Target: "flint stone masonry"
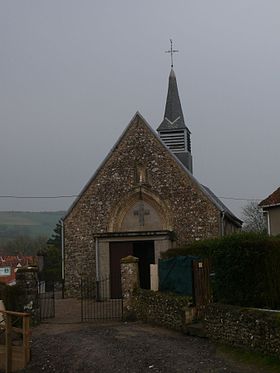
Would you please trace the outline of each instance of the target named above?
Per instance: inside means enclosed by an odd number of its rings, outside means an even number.
[[[194,315],[193,310],[191,306],[192,302],[192,297],[186,296],[180,296],[172,293],[156,292],[149,290],[139,289],[134,291],[130,307],[130,314],[135,316],[134,318],[150,324],[162,326],[175,330],[184,332],[185,326],[193,321]]]
[[[23,290],[23,295],[21,300],[22,308],[21,312],[29,312],[31,315],[31,319],[34,326],[40,322],[40,312],[38,294],[38,267],[22,267],[17,269],[16,274],[16,282],[17,286]]]
[[[140,287],[139,272],[139,259],[135,257],[131,256],[127,256],[121,260],[121,280],[123,299],[123,315],[124,319],[128,319],[131,317],[132,301],[133,292]]]
[[[107,233],[122,214],[117,215],[118,208],[123,210],[127,208],[128,200],[134,196],[136,202],[140,192],[144,200],[149,195],[156,203],[161,211],[160,217],[164,215],[163,223],[164,229],[174,232],[177,246],[184,242],[189,242],[206,238],[217,237],[220,232],[220,211],[200,188],[198,183],[192,178],[166,149],[155,134],[144,122],[140,116],[136,115],[121,139],[89,182],[64,219],[65,255],[65,285],[68,295],[79,296],[80,279],[83,274],[95,277],[95,235]],[[145,169],[145,183],[141,184],[136,176],[138,165]]]
[[[280,357],[280,311],[276,312],[246,308],[242,308],[235,306],[216,304],[212,304],[207,307],[205,318],[205,325],[207,332],[207,336],[211,339],[215,341],[236,347],[243,348],[272,356]]]

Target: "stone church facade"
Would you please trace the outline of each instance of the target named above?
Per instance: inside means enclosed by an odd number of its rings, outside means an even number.
[[[135,115],[114,147],[85,187],[67,213],[64,219],[64,252],[65,286],[68,295],[79,295],[80,281],[83,276],[90,276],[94,279],[109,276],[117,278],[111,284],[111,296],[117,298],[120,294],[119,276],[120,272],[120,259],[130,254],[140,257],[140,278],[143,287],[149,287],[149,264],[157,263],[160,253],[183,243],[222,235],[233,232],[241,227],[241,221],[228,210],[209,189],[201,185],[192,175],[192,164],[190,144],[190,133],[183,120],[177,119],[182,114],[175,74],[170,72],[168,95],[164,119],[159,128],[159,137],[139,113]],[[175,93],[170,91],[175,82]]]

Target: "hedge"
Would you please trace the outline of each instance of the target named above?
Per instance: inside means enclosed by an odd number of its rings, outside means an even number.
[[[269,237],[262,234],[243,233],[224,237],[220,239],[216,239],[196,242],[192,244],[166,252],[164,257],[170,257],[180,255],[198,255],[202,257],[212,257],[213,272],[215,273],[213,284],[215,298],[218,302],[241,306],[280,309],[280,241],[279,237]]]

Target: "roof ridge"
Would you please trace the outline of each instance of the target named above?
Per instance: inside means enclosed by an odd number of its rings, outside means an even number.
[[[264,207],[265,206],[270,206],[280,204],[280,187],[279,187],[275,190],[267,197],[260,202],[259,205],[260,206]]]

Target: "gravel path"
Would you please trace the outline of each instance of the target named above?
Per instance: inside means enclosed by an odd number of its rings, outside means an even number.
[[[63,373],[106,373],[125,372],[134,373],[157,372],[170,373],[177,372],[181,373],[190,372],[208,373],[212,372],[219,373],[265,373],[252,368],[245,367],[216,353],[215,346],[206,339],[197,338],[188,336],[162,328],[152,326],[140,323],[111,322],[86,324],[80,322],[80,314],[81,306],[79,301],[75,299],[56,299],[56,317],[51,319],[32,330],[31,361],[26,369],[20,373],[28,373],[52,372]]]
[[[32,360],[27,369],[22,372],[27,373],[50,372],[68,373],[99,372],[105,373],[110,372],[142,372],[169,372],[199,372],[256,373],[256,370],[251,370],[247,368],[243,368],[216,355],[214,346],[207,340],[188,336],[164,329],[136,323],[107,323],[103,324],[43,324],[33,330]]]

